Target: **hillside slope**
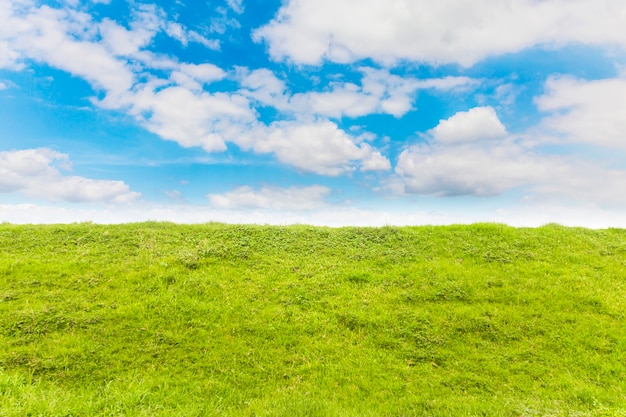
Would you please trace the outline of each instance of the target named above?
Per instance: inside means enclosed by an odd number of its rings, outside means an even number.
[[[186,226],[161,223],[121,225],[0,226],[0,416],[475,416],[626,416],[626,229],[586,230],[551,225],[533,230],[487,224],[433,227],[340,228],[245,226],[214,224]]]

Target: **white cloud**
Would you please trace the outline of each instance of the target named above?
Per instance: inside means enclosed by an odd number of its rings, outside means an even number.
[[[583,161],[562,156],[546,156],[511,143],[485,147],[479,147],[474,145],[454,147],[430,145],[417,146],[406,150],[400,155],[396,171],[404,181],[405,192],[419,194],[437,196],[451,196],[470,195],[484,197],[500,195],[515,189],[522,189],[528,199],[555,203],[569,201],[574,203],[589,202],[602,206],[623,205],[626,201],[626,195],[623,191],[626,183],[626,171],[608,169]]]
[[[115,109],[126,108],[128,113],[135,116],[146,128],[163,138],[173,140],[185,147],[199,146],[209,152],[225,150],[227,142],[235,143],[243,149],[261,153],[270,153],[275,155],[278,161],[294,166],[298,169],[323,175],[337,176],[351,172],[359,168],[363,171],[378,171],[391,169],[388,160],[368,144],[342,130],[334,123],[327,120],[309,121],[289,121],[275,122],[268,126],[259,123],[248,99],[242,95],[221,93],[210,94],[203,91],[195,80],[184,79],[181,72],[173,72],[173,77],[181,86],[162,87],[159,82],[149,83],[125,94],[107,98],[100,102],[100,106]],[[247,78],[246,85],[250,87],[260,85],[253,93],[257,97],[269,97],[280,91],[280,83],[262,83],[269,72],[255,72],[253,77]],[[209,68],[208,74],[216,78],[223,74],[216,68]]]
[[[5,83],[1,81],[0,82],[0,91],[7,89],[8,89],[8,85]]]
[[[85,79],[97,88],[110,92],[121,92],[129,89],[133,85],[134,75],[125,63],[115,59],[103,45],[95,42],[80,39],[93,37],[93,23],[89,15],[71,10],[53,9],[47,6],[29,9],[23,14],[11,14],[5,17],[6,26],[0,32],[0,38],[4,37],[14,51],[18,51],[21,57],[45,62],[50,65]],[[12,12],[9,8],[8,13]]]
[[[461,195],[490,196],[500,195],[514,189],[519,189],[528,194],[528,198],[539,198],[542,202],[563,199],[567,201],[591,201],[599,205],[626,204],[626,195],[623,191],[623,186],[626,182],[626,171],[610,169],[578,159],[565,156],[540,154],[518,138],[508,135],[492,110],[488,108],[478,108],[459,113],[444,121],[429,132],[430,141],[408,148],[400,154],[395,171],[403,181],[406,193],[411,193],[438,196],[457,196]]]
[[[500,105],[505,106],[509,106],[513,105],[521,91],[525,87],[517,85],[513,83],[506,83],[498,86],[495,91],[494,97]]]
[[[445,120],[441,120],[438,125],[424,135],[425,143],[410,147],[400,154],[395,172],[403,178],[406,192],[439,196],[473,195],[480,196],[491,196],[501,194],[511,189],[538,182],[547,174],[544,165],[537,157],[508,137],[506,130],[491,107],[477,107],[465,112],[459,112]]]
[[[175,200],[181,200],[182,198],[182,193],[178,190],[165,190],[164,193],[168,198]]]
[[[19,53],[14,50],[10,47],[8,42],[0,40],[0,69],[4,68],[9,69],[17,69],[20,67],[18,63]]]
[[[285,188],[273,187],[264,187],[257,189],[247,186],[242,186],[222,194],[210,194],[207,196],[211,204],[214,208],[225,209],[253,209],[276,210],[309,210],[318,209],[323,206],[327,205],[325,198],[329,196],[331,192],[329,188],[317,185],[312,186],[294,187]]]
[[[110,19],[104,19],[99,25],[99,31],[101,35],[103,44],[116,55],[127,56],[131,55],[150,43],[152,39],[165,26],[165,17],[163,11],[153,5],[147,5],[143,4],[136,7],[133,11],[133,17],[130,23],[131,30],[126,29]]]
[[[189,41],[201,44],[207,48],[214,50],[220,50],[221,44],[218,39],[209,39],[197,32],[192,30],[188,31],[188,37]]]
[[[180,71],[189,75],[193,77],[197,80],[207,83],[223,79],[226,75],[225,71],[218,67],[212,64],[205,63],[203,64],[182,64],[180,67]]]
[[[524,151],[521,147],[509,144],[503,144],[487,148],[473,146],[451,147],[432,145],[419,145],[403,151],[399,157],[396,172],[404,178],[407,192],[412,193],[440,196],[472,195],[481,196],[496,196],[517,187],[535,183],[545,177],[547,173],[545,162]]]
[[[223,7],[217,7],[215,10],[219,15],[210,19],[210,24],[209,28],[210,32],[216,33],[220,35],[224,35],[229,28],[239,29],[241,26],[240,22],[236,19],[229,17],[228,14],[229,8]],[[233,5],[237,6],[238,0],[231,1]]]
[[[189,42],[199,43],[212,50],[220,50],[220,40],[208,39],[195,31],[187,29],[184,25],[176,22],[168,22],[165,26],[165,32],[172,38],[177,40],[186,47]]]
[[[381,100],[373,95],[364,94],[359,86],[351,83],[338,83],[331,87],[331,90],[326,92],[309,92],[296,94],[290,98],[289,109],[294,112],[301,113],[311,113],[328,117],[336,118],[340,118],[344,115],[348,117],[357,117],[375,112]]]
[[[20,60],[30,59],[43,62],[87,80],[95,89],[103,91],[108,95],[115,95],[127,92],[138,82],[138,77],[144,70],[159,69],[177,70],[199,81],[208,82],[198,70],[205,71],[211,66],[212,80],[217,78],[215,67],[209,64],[198,65],[195,70],[191,64],[180,64],[175,60],[144,50],[152,42],[157,33],[162,31],[186,44],[191,41],[201,43],[208,47],[219,48],[218,44],[179,24],[167,21],[164,12],[154,5],[138,5],[133,9],[128,28],[106,18],[97,23],[90,15],[69,8],[55,9],[45,5],[36,8],[28,3],[13,5],[4,1],[0,5],[0,67],[15,67]]]
[[[195,90],[199,91],[203,90],[204,85],[221,80],[226,77],[225,71],[215,65],[209,64],[182,64],[177,66],[177,69],[170,74],[170,79],[180,86],[184,87],[190,90]]]
[[[212,94],[202,91],[195,91],[179,86],[174,86],[156,90],[161,85],[148,83],[134,91],[112,98],[107,98],[100,103],[101,106],[116,109],[127,108],[128,113],[134,116],[149,130],[163,138],[175,141],[185,147],[199,146],[209,152],[225,150],[225,140],[230,139],[232,134],[231,130],[236,129],[238,125],[244,125],[256,122],[256,118],[248,103],[247,99],[241,96],[218,93]]]
[[[446,143],[455,144],[494,140],[504,138],[507,134],[506,129],[499,119],[494,109],[490,107],[477,107],[465,112],[460,112],[446,120],[441,120],[439,124],[428,133],[439,143]]]
[[[288,114],[294,114],[298,117],[309,117],[313,115],[334,118],[350,117],[354,118],[374,113],[385,114],[401,117],[413,108],[414,95],[417,91],[426,89],[449,90],[469,88],[477,82],[467,77],[450,77],[431,79],[406,78],[392,74],[388,71],[364,67],[359,69],[363,75],[360,85],[349,82],[332,82],[326,91],[298,93],[290,95],[284,82],[267,69],[257,70],[250,72],[241,68],[237,74],[243,88],[242,93],[266,105],[270,105]]]
[[[108,19],[105,19],[100,23],[99,28],[103,43],[114,55],[127,56],[135,53],[151,39],[152,35],[151,33],[142,33],[138,34],[119,25],[115,22]]]
[[[387,171],[391,169],[390,161],[379,152],[374,150],[367,158],[362,161],[361,167],[361,171],[365,172],[368,171]]]
[[[143,47],[151,41],[155,33],[155,31],[145,29],[129,30],[108,19],[104,19],[99,26],[99,30],[102,37],[102,44],[113,54],[119,56],[129,56],[138,52]]]
[[[281,80],[271,71],[267,69],[260,69],[249,71],[247,68],[239,67],[236,70],[236,76],[242,88],[240,93],[257,101],[263,104],[272,106],[282,110],[288,108],[288,99],[285,82]]]
[[[243,149],[251,149],[258,153],[273,153],[280,162],[289,164],[301,170],[329,176],[337,176],[354,171],[360,163],[363,170],[380,170],[389,169],[389,164],[385,164],[386,159],[378,152],[374,151],[370,145],[366,143],[355,144],[356,140],[328,119],[311,122],[286,121],[273,123],[268,127],[263,127],[236,138],[237,142]]]
[[[24,59],[40,61],[87,80],[95,90],[104,93],[101,99],[91,99],[94,104],[106,109],[123,111],[132,116],[144,127],[164,139],[174,141],[185,147],[199,146],[208,152],[224,151],[228,142],[258,153],[273,153],[279,161],[305,171],[326,175],[339,175],[359,169],[366,171],[390,169],[389,161],[371,146],[351,136],[329,121],[317,121],[315,114],[349,114],[359,101],[344,101],[341,108],[333,108],[332,102],[351,87],[340,87],[328,97],[304,99],[296,111],[306,112],[306,121],[285,121],[266,126],[259,122],[250,100],[271,101],[281,112],[289,108],[283,85],[267,70],[248,71],[239,69],[238,73],[243,87],[241,92],[206,92],[205,85],[227,77],[226,72],[213,64],[189,64],[145,50],[161,30],[184,43],[192,39],[193,34],[180,24],[166,22],[163,11],[153,6],[137,6],[128,28],[106,19],[97,23],[88,14],[69,9],[54,9],[48,6],[34,7],[29,4],[18,10],[3,1],[0,8],[2,18],[10,25],[0,29],[0,41],[7,39],[10,47],[18,51]],[[410,95],[422,81],[407,80],[364,69],[365,76],[358,100],[363,100],[365,95],[374,95],[370,110],[362,109],[359,114],[375,111],[401,114],[411,107]],[[439,84],[465,84],[466,79],[436,81],[425,88],[438,88]],[[313,114],[308,109],[314,100]]]
[[[129,202],[139,197],[139,193],[130,191],[128,185],[121,181],[97,180],[76,176],[65,176],[60,172],[59,168],[67,170],[70,166],[68,155],[47,149],[46,148],[0,152],[0,192],[5,193],[18,192],[32,198],[40,198],[55,201],[80,202],[100,202],[123,203]]]
[[[293,0],[285,3],[271,22],[254,33],[254,40],[268,42],[270,55],[276,60],[286,59],[303,64],[319,64],[323,58],[336,62],[350,62],[369,57],[384,63],[392,63],[403,59],[440,64],[445,63],[458,63],[468,66],[489,56],[519,51],[534,45],[572,43],[626,45],[626,6],[622,0],[552,0],[548,1],[526,0],[478,0],[470,2],[455,0],[441,0],[436,2],[429,0]]]
[[[584,143],[604,146],[626,150],[626,79],[609,79],[590,81],[576,79],[569,77],[552,77],[546,83],[545,94],[537,98],[536,102],[540,110],[553,113],[543,120],[541,128],[549,133],[555,133],[567,142]]]
[[[187,31],[185,27],[181,24],[176,22],[168,22],[165,28],[166,33],[172,38],[177,40],[186,46],[188,43]]]
[[[240,14],[244,12],[243,0],[226,0],[229,6],[235,13]]]

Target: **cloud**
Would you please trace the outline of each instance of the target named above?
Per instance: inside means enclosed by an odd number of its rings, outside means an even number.
[[[239,0],[227,0],[229,7],[217,7],[215,10],[219,15],[210,19],[210,23],[209,30],[220,35],[224,35],[229,28],[233,28],[237,29],[241,27],[240,22],[236,19],[232,18],[228,16],[229,8],[239,14],[239,11],[243,12],[243,2]]]
[[[322,60],[344,63],[370,58],[383,63],[392,64],[400,60],[418,61],[436,64],[453,63],[469,66],[489,56],[515,52],[537,45],[551,45],[567,43],[626,46],[626,7],[622,0],[599,0],[593,3],[586,0],[480,0],[469,2],[446,0],[435,2],[428,0],[390,0],[383,2],[376,0],[291,0],[282,6],[273,20],[253,33],[254,40],[267,42],[271,57],[276,60],[288,60],[300,64],[320,64]]]
[[[128,90],[133,84],[134,74],[125,63],[116,59],[103,44],[80,38],[92,38],[96,33],[90,15],[72,10],[60,9],[53,9],[47,6],[35,7],[19,14],[13,14],[11,9],[2,9],[5,14],[4,18],[7,25],[0,32],[0,39],[8,40],[11,49],[19,53],[20,58],[28,58],[45,63],[85,79],[97,88],[110,92],[120,92]]]
[[[110,19],[104,19],[99,25],[99,31],[102,38],[102,43],[112,52],[116,55],[125,56],[129,56],[137,52],[142,48],[149,44],[154,36],[160,31],[165,24],[165,17],[163,12],[154,5],[139,5],[133,12],[133,17],[130,23],[131,30],[126,29]]]
[[[197,32],[189,29],[188,33],[188,37],[189,41],[201,44],[209,49],[216,50],[220,50],[221,42],[217,39],[209,39]]]
[[[410,193],[437,196],[454,196],[469,195],[483,197],[500,195],[517,188],[527,194],[527,198],[548,201],[558,200],[579,202],[590,201],[600,205],[626,204],[626,196],[623,192],[623,186],[626,182],[626,171],[610,169],[576,158],[559,155],[545,155],[536,151],[520,137],[507,134],[493,110],[485,107],[459,113],[441,122],[426,135],[426,142],[408,148],[400,154],[395,171],[403,181],[405,192]]]
[[[548,172],[546,162],[529,153],[522,148],[513,144],[501,144],[487,148],[471,146],[457,147],[448,147],[431,144],[411,147],[400,154],[396,168],[396,172],[405,179],[405,192],[412,193],[439,196],[473,195],[482,197],[499,195],[514,188],[535,183],[545,178]]]
[[[432,89],[441,90],[452,90],[472,87],[477,82],[467,77],[449,77],[430,79],[420,79],[395,75],[386,70],[363,67],[359,69],[363,75],[359,85],[349,82],[333,82],[325,91],[290,94],[287,90],[285,82],[279,79],[270,71],[266,69],[251,71],[240,68],[237,75],[243,88],[240,92],[266,105],[274,107],[282,112],[295,115],[301,118],[313,115],[339,119],[343,117],[354,118],[371,114],[389,114],[399,118],[412,109],[415,94],[420,90]]]
[[[18,69],[21,67],[18,63],[19,53],[14,50],[10,47],[8,42],[0,40],[0,69],[4,68],[7,69]]]
[[[365,76],[354,101],[344,100],[340,107],[332,107],[340,95],[349,92],[351,86],[338,87],[327,96],[294,98],[286,95],[283,83],[267,70],[237,70],[235,76],[242,84],[241,91],[207,91],[207,85],[230,76],[226,71],[210,63],[196,64],[182,63],[171,57],[157,54],[148,50],[156,35],[163,31],[184,43],[191,39],[191,32],[180,24],[168,22],[163,11],[157,7],[141,5],[135,7],[127,27],[106,18],[97,23],[91,15],[72,9],[55,9],[48,6],[34,7],[28,3],[19,8],[3,2],[0,8],[2,18],[8,22],[8,28],[0,28],[0,41],[8,40],[10,47],[19,52],[21,59],[40,61],[87,80],[100,95],[91,102],[101,108],[124,112],[135,118],[139,124],[164,139],[174,141],[185,147],[201,147],[208,152],[225,151],[229,142],[258,153],[273,153],[279,161],[293,166],[300,170],[325,175],[340,175],[358,170],[369,171],[390,169],[389,161],[370,145],[344,131],[321,115],[364,114],[377,111],[399,115],[411,108],[411,94],[418,88],[434,88],[467,84],[469,80],[464,78],[426,81],[406,80],[370,69],[363,69]],[[253,106],[259,101],[273,105],[290,119],[268,125],[261,123]],[[356,103],[367,101],[367,95],[372,96],[370,107],[355,113]]]
[[[199,43],[212,50],[220,50],[220,41],[215,39],[209,39],[203,36],[196,31],[190,30],[181,24],[176,22],[168,22],[165,27],[165,32],[172,38],[177,40],[186,47],[191,42]]]
[[[433,139],[439,143],[450,144],[467,143],[481,141],[500,139],[507,135],[506,129],[499,119],[494,109],[490,107],[477,107],[465,112],[460,112],[446,120],[441,120],[439,124],[429,132]]]
[[[243,0],[226,0],[229,6],[235,13],[240,14],[244,12]]]
[[[623,188],[626,183],[626,171],[608,169],[581,160],[558,156],[545,156],[514,144],[504,144],[493,147],[483,148],[472,146],[459,147],[417,146],[403,151],[399,158],[395,171],[404,181],[404,191],[410,194],[418,194],[444,197],[468,195],[480,197],[492,197],[517,189],[525,193],[526,199],[554,203],[568,201],[577,204],[585,202],[603,206],[623,205],[626,201]]]
[[[59,168],[66,170],[70,168],[70,164],[68,155],[44,148],[0,152],[0,193],[6,193],[19,192],[29,197],[46,199],[51,201],[124,203],[132,201],[139,197],[139,193],[130,191],[128,185],[121,181],[97,180],[76,176],[65,176],[60,172]]]
[[[261,127],[237,138],[237,143],[244,149],[251,149],[258,153],[273,153],[279,161],[293,166],[301,170],[329,176],[336,176],[352,172],[361,164],[361,170],[385,170],[391,168],[388,160],[366,143],[356,143],[357,139],[351,136],[328,119],[309,122],[288,121],[274,122],[268,127]]]
[[[226,149],[225,141],[240,131],[237,126],[256,123],[256,117],[245,97],[223,93],[210,94],[202,90],[195,91],[179,86],[162,87],[162,83],[152,82],[138,87],[133,91],[113,97],[107,97],[98,104],[104,108],[123,109],[135,117],[147,129],[165,139],[173,140],[185,147],[200,146],[208,152],[222,151]]]
[[[249,97],[262,104],[274,107],[283,110],[289,107],[287,92],[287,88],[285,82],[277,77],[271,70],[263,68],[251,71],[247,68],[241,67],[236,67],[236,77],[241,87],[240,93],[245,96]]]
[[[274,187],[264,187],[257,189],[247,186],[242,186],[222,194],[209,194],[207,197],[210,202],[212,207],[222,209],[252,209],[275,210],[295,210],[297,211],[318,209],[323,206],[327,205],[325,198],[329,196],[331,192],[329,188],[317,185],[310,186],[282,188]]]
[[[164,192],[165,196],[173,200],[183,200],[183,198],[182,193],[178,190],[166,190]]]
[[[570,77],[553,77],[547,80],[544,94],[536,99],[536,103],[539,109],[552,114],[543,119],[540,128],[547,133],[561,137],[561,141],[599,145],[617,149],[626,150],[626,78],[607,79],[590,81],[577,79]]]
[[[362,161],[360,170],[364,172],[369,171],[390,171],[391,167],[390,161],[379,152],[374,150],[370,155]]]
[[[363,171],[390,170],[390,162],[370,145],[340,129],[336,124],[325,119],[306,117],[302,120],[287,120],[265,125],[259,122],[250,100],[265,100],[282,109],[289,100],[284,92],[284,83],[276,78],[270,71],[264,69],[251,72],[240,68],[242,89],[237,93],[209,93],[203,90],[203,84],[222,79],[226,73],[218,67],[208,64],[200,65],[178,64],[168,81],[154,79],[125,93],[107,97],[98,103],[103,108],[124,109],[149,130],[163,138],[173,140],[185,147],[200,146],[208,152],[224,151],[228,142],[233,143],[245,150],[251,150],[257,153],[273,153],[279,161],[304,171],[333,176],[349,173],[359,168]],[[167,85],[172,81],[177,85]]]
[[[163,11],[154,5],[136,5],[131,11],[128,28],[108,18],[97,23],[89,14],[69,8],[52,8],[46,5],[34,7],[28,3],[12,3],[2,2],[0,8],[0,32],[0,66],[15,67],[19,62],[27,59],[42,62],[87,80],[96,90],[103,91],[108,97],[128,92],[153,70],[175,70],[196,80],[206,82],[191,64],[180,64],[176,60],[158,55],[146,50],[158,33],[164,32],[186,44],[190,41],[199,42],[211,47],[216,47],[213,42],[177,23],[168,22]],[[217,72],[212,66],[212,81]],[[200,65],[198,69],[206,71],[208,67]]]
[[[190,90],[203,90],[204,85],[220,80],[226,77],[226,72],[220,68],[212,64],[182,64],[178,66],[176,70],[171,73],[170,79],[180,86],[182,86]]]

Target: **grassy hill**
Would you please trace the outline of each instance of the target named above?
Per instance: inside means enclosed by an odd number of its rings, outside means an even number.
[[[551,225],[533,230],[486,224],[441,227],[325,228],[144,223],[112,226],[85,224],[57,226],[0,225],[0,416],[567,416],[626,416],[626,229],[588,230]]]

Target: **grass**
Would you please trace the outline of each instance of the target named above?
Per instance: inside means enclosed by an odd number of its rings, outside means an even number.
[[[549,225],[531,230],[488,224],[438,227],[326,228],[143,223],[126,225],[0,226],[0,416],[594,416],[626,416],[626,229],[590,230]]]

